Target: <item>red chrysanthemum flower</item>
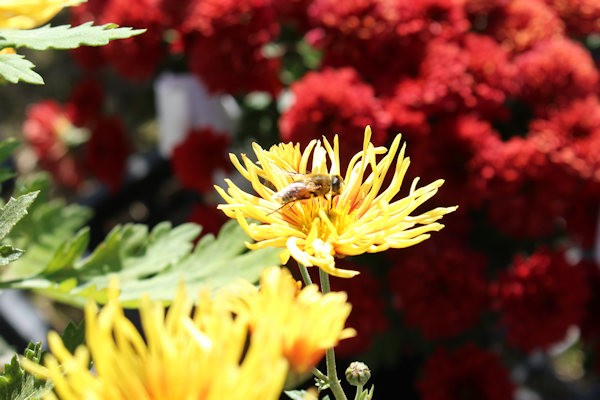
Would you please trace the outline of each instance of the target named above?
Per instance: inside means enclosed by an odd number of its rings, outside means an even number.
[[[54,181],[60,185],[72,189],[77,188],[83,180],[83,176],[75,158],[69,151],[68,138],[76,129],[72,124],[62,106],[53,100],[46,100],[28,107],[23,127],[24,138],[37,155],[40,166],[52,174]]]
[[[483,115],[497,115],[502,108],[507,96],[517,92],[518,87],[515,79],[517,71],[514,65],[508,59],[508,53],[488,37],[474,34],[467,34],[459,42],[435,41],[427,45],[424,58],[419,68],[418,80],[421,87],[421,104],[429,113],[436,112],[455,112],[463,110],[475,110]]]
[[[513,398],[515,386],[510,380],[509,372],[503,364],[498,355],[488,350],[480,349],[474,343],[470,343],[453,351],[449,351],[444,348],[438,348],[428,359],[423,367],[422,376],[418,383],[418,388],[423,400],[463,400],[467,399],[488,400],[505,400]]]
[[[600,160],[598,156],[600,152],[600,102],[596,96],[590,96],[584,99],[578,99],[569,104],[549,111],[547,117],[538,119],[531,122],[529,136],[538,146],[541,150],[547,153],[552,161],[562,165],[571,173],[583,180],[593,180],[600,183]]]
[[[201,78],[210,91],[237,94],[258,90],[276,94],[280,89],[281,85],[278,78],[280,59],[273,56],[266,57],[264,47],[278,35],[279,27],[272,2],[268,0],[239,1],[235,0],[208,0],[195,2],[181,28],[185,36],[186,50],[190,70]]]
[[[519,137],[514,137],[498,146],[497,151],[485,152],[480,158],[480,166],[481,176],[486,180],[485,185],[488,193],[486,204],[488,218],[492,225],[504,233],[515,238],[538,238],[553,234],[561,222],[566,210],[571,207],[576,184],[563,168],[556,164],[530,140]]]
[[[335,348],[336,354],[343,358],[350,358],[368,350],[372,344],[376,335],[387,330],[389,326],[389,322],[386,315],[386,302],[382,295],[382,282],[365,268],[359,268],[354,264],[351,265],[348,261],[341,261],[341,266],[345,268],[357,269],[361,272],[359,285],[347,279],[332,279],[331,284],[332,291],[342,291],[346,292],[348,296],[348,300],[352,305],[352,312],[349,317],[346,324],[356,329],[357,333],[355,337],[347,339],[339,343]]]
[[[334,0],[318,0],[311,3],[308,11],[311,23],[314,28],[307,36],[310,43],[324,51],[323,65],[333,67],[351,66],[357,70],[361,77],[379,92],[387,94],[404,75],[415,75],[425,44],[435,38],[449,39],[468,31],[469,23],[466,17],[462,1],[458,0],[428,0],[416,2],[385,0],[354,0],[341,3]]]
[[[98,81],[93,79],[87,79],[77,84],[72,91],[68,101],[65,105],[66,113],[73,124],[79,127],[93,125],[99,117],[104,99],[104,90]]]
[[[577,203],[577,207],[567,207],[564,215],[567,230],[574,239],[582,246],[587,249],[591,249],[594,245],[600,206],[600,160],[598,156],[600,152],[600,102],[596,96],[590,96],[584,99],[578,99],[559,108],[555,108],[548,112],[546,117],[531,121],[529,137],[541,151],[547,155],[549,159],[563,170],[573,187],[572,201]]]
[[[221,211],[216,208],[216,205],[204,204],[199,203],[194,205],[192,208],[188,218],[189,222],[192,222],[202,226],[201,235],[210,234],[217,235],[223,224],[229,220]]]
[[[384,111],[380,101],[376,98],[372,87],[360,81],[355,71],[349,68],[339,70],[327,69],[322,71],[309,73],[290,87],[295,99],[293,104],[281,117],[279,123],[280,132],[282,140],[286,142],[299,142],[302,147],[307,145],[310,140],[325,136],[331,139],[337,133],[344,144],[341,150],[340,158],[343,163],[348,162],[351,156],[362,150],[364,127],[370,124],[373,134],[371,140],[374,145],[383,145],[386,140],[386,133],[390,120],[388,114]]]
[[[558,38],[540,43],[530,50],[522,54],[515,59],[522,82],[520,97],[532,105],[538,114],[542,114],[545,110],[550,109],[549,105],[568,102],[577,97],[585,97],[596,92],[598,87],[599,75],[597,68],[589,52],[579,44],[566,38]]]
[[[444,189],[439,192],[437,200],[443,204],[450,199],[454,203],[459,205],[464,213],[467,209],[480,207],[482,202],[488,195],[487,181],[483,167],[489,158],[493,157],[502,143],[499,135],[488,122],[472,114],[462,114],[455,117],[449,117],[441,119],[432,126],[430,134],[415,139],[411,142],[408,150],[411,158],[411,173],[425,180],[441,178],[446,181]]]
[[[97,68],[100,60],[112,65],[120,75],[130,79],[147,79],[153,74],[158,64],[166,54],[163,43],[164,25],[164,18],[155,0],[141,0],[133,2],[122,0],[92,0],[72,9],[72,24],[79,24],[93,20],[96,24],[115,23],[121,26],[128,26],[147,29],[143,34],[127,39],[114,41],[105,46],[95,49],[77,52],[79,59],[83,58],[83,66]],[[100,56],[95,55],[93,50],[100,52]],[[86,61],[85,57],[93,57]]]
[[[485,256],[466,247],[461,242],[448,240],[441,243],[427,242],[416,248],[407,249],[396,259],[388,277],[394,307],[403,313],[403,320],[406,326],[415,327],[429,340],[454,337],[474,326],[488,305],[487,282],[485,276],[487,261]]]
[[[554,252],[541,248],[527,258],[517,256],[509,269],[500,275],[497,284],[492,287],[492,292],[497,302],[497,307],[501,316],[500,323],[506,330],[506,340],[509,344],[528,352],[537,348],[545,349],[564,338],[568,328],[581,322],[585,314],[585,309],[589,296],[584,268],[568,264],[563,252]]]
[[[229,160],[227,151],[230,143],[230,137],[228,133],[215,131],[210,128],[194,129],[188,133],[185,139],[174,148],[171,157],[171,163],[174,174],[178,177],[181,183],[184,188],[197,191],[201,193],[209,192],[213,190],[213,174],[218,170],[229,171],[231,164]]]
[[[468,31],[470,24],[465,12],[465,5],[464,0],[421,0],[419,1],[395,1],[396,10],[398,17],[398,24],[396,28],[397,33],[401,36],[409,36],[415,39],[423,45],[434,38],[449,39],[455,38]]]
[[[323,51],[322,65],[328,67],[341,67],[350,66],[356,69],[364,80],[378,86],[384,86],[392,81],[410,65],[410,60],[415,58],[408,55],[411,51],[406,40],[401,41],[395,30],[398,20],[394,2],[387,0],[354,0],[341,2],[333,0],[316,0],[311,2],[308,11],[309,20],[314,29],[308,33],[307,38],[310,43]],[[402,54],[402,57],[390,57],[390,54]]]
[[[115,192],[122,186],[127,164],[127,159],[131,151],[131,149],[124,126],[119,118],[113,117],[109,118],[101,118],[92,131],[90,139],[85,145],[84,160],[85,165],[90,174],[105,185],[111,192]]]
[[[583,36],[600,33],[600,3],[596,0],[545,0],[553,8],[566,24],[567,32],[572,35],[579,36]]]
[[[498,8],[489,16],[487,31],[507,49],[514,52],[520,52],[528,49],[540,42],[550,38],[561,37],[564,33],[564,25],[562,21],[550,7],[545,4],[543,0],[512,0],[503,7]]]

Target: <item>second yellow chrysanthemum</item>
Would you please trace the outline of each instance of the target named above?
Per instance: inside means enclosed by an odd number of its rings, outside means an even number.
[[[65,7],[72,6],[82,3],[85,0],[0,0],[0,28],[21,29],[30,29],[48,22],[52,18]]]
[[[298,145],[280,144],[265,150],[255,143],[253,147],[257,160],[253,161],[243,154],[241,163],[235,155],[231,155],[231,160],[240,173],[251,183],[256,194],[247,193],[227,179],[227,190],[215,187],[227,204],[218,206],[231,218],[236,218],[247,234],[257,242],[249,245],[252,249],[271,246],[284,248],[281,258],[284,262],[291,256],[305,266],[317,266],[332,275],[346,278],[354,276],[359,272],[336,268],[335,258],[410,246],[429,238],[428,232],[441,230],[444,226],[437,222],[444,215],[453,211],[457,207],[441,207],[416,215],[409,215],[434,195],[443,183],[441,179],[420,188],[416,188],[418,179],[414,180],[406,197],[396,200],[410,162],[405,155],[405,146],[400,147],[401,135],[396,136],[389,149],[374,146],[370,143],[371,131],[368,126],[365,131],[363,150],[352,158],[344,175],[340,170],[338,136],[334,137],[333,146],[325,138],[322,142],[313,139],[302,153]],[[339,195],[318,196],[293,202],[283,207],[275,194],[297,180],[299,176],[309,174],[342,175],[345,184]],[[382,189],[384,180],[397,158],[389,187]]]

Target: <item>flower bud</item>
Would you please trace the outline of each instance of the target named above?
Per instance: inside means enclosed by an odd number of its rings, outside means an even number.
[[[351,385],[356,386],[364,386],[371,377],[371,372],[367,365],[361,362],[352,362],[345,372],[346,379]]]

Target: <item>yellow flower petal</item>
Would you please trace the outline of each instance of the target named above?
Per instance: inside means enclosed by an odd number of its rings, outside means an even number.
[[[287,270],[279,268],[269,268],[262,273],[259,290],[246,282],[246,288],[226,293],[234,311],[240,315],[248,315],[254,330],[267,329],[280,334],[279,339],[282,345],[282,350],[290,365],[291,370],[297,374],[302,374],[312,369],[324,355],[326,350],[333,347],[342,339],[354,336],[356,332],[350,328],[343,328],[351,309],[344,292],[335,292],[322,294],[316,285],[311,285],[301,288],[300,282],[295,281]]]
[[[55,332],[50,333],[48,339],[51,354],[44,358],[44,367],[23,363],[27,369],[52,381],[55,395],[64,400],[93,399],[97,400],[160,399],[186,400],[191,399],[279,399],[288,369],[288,364],[282,353],[280,334],[274,329],[255,329],[249,337],[249,318],[242,315],[234,316],[228,304],[211,297],[208,292],[201,292],[195,308],[181,285],[168,311],[162,304],[144,298],[140,310],[144,338],[126,317],[118,300],[118,291],[111,289],[108,303],[100,310],[91,302],[85,309],[87,347],[80,347],[72,355]],[[94,363],[95,373],[89,370],[90,359]]]
[[[78,5],[86,0],[0,0],[0,28],[21,29],[30,29],[48,22],[52,18],[64,7]]]
[[[436,194],[444,180],[438,180],[417,189],[418,178],[411,183],[409,194],[405,197],[397,198],[411,161],[405,156],[406,146],[401,144],[401,135],[396,135],[389,148],[375,146],[370,142],[371,130],[368,126],[365,131],[362,151],[352,157],[345,173],[340,171],[339,152],[339,138],[335,136],[332,145],[327,139],[311,141],[303,152],[298,145],[284,144],[273,146],[268,150],[262,149],[257,143],[252,145],[257,160],[253,162],[243,154],[241,163],[232,155],[233,164],[245,178],[251,181],[255,194],[244,192],[230,181],[226,181],[227,188],[216,188],[226,203],[219,206],[228,217],[236,218],[247,234],[256,242],[250,248],[262,248],[268,246],[287,248],[287,254],[305,266],[317,266],[333,276],[353,277],[358,272],[338,269],[335,265],[336,258],[411,246],[429,238],[429,233],[444,228],[438,222],[444,215],[454,211],[457,207],[441,207],[413,216],[414,211]],[[339,175],[344,177],[344,185],[339,195],[329,194],[295,201],[282,205],[273,194],[298,180],[298,174],[307,175],[316,174]],[[386,175],[394,173],[388,186],[384,187]],[[257,222],[248,223],[247,218]]]

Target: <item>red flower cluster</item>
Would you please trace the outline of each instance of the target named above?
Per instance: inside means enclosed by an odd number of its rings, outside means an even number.
[[[600,102],[597,96],[591,96],[581,99],[577,99],[562,107],[551,110],[546,117],[531,121],[529,135],[539,148],[548,154],[552,162],[559,164],[576,179],[583,181],[589,181],[600,182],[600,138]]]
[[[133,2],[121,0],[90,0],[81,5],[71,8],[72,13],[71,22],[74,25],[92,21],[97,24],[115,23],[121,26],[127,26],[146,29],[146,33],[124,40],[111,41],[108,45],[96,48],[83,47],[74,51],[75,56],[82,66],[88,69],[94,69],[106,64],[113,66],[122,77],[139,80],[150,78],[153,74],[158,64],[166,54],[163,42],[164,27],[163,22],[163,16],[155,0],[141,0]]]
[[[540,249],[527,258],[516,256],[511,267],[502,274],[493,290],[501,316],[501,325],[506,328],[506,339],[508,343],[525,351],[530,351],[537,348],[544,349],[564,338],[568,327],[582,323],[589,295],[584,268],[568,264],[562,252],[554,252],[544,249]]]
[[[437,243],[433,241],[406,251],[402,251],[389,273],[388,279],[394,307],[403,314],[406,326],[418,328],[425,338],[432,340],[453,337],[471,328],[478,322],[481,315],[488,307],[488,286],[485,276],[487,261],[484,255],[469,249],[461,242],[445,242]]]
[[[498,355],[490,351],[481,349],[472,343],[470,343],[451,352],[443,348],[438,348],[429,358],[424,365],[422,377],[418,383],[418,388],[423,400],[464,400],[468,399],[489,400],[505,400],[513,398],[515,387],[510,380],[508,371],[504,366]]]
[[[576,184],[561,168],[551,161],[545,153],[539,150],[532,140],[514,137],[498,148],[496,152],[488,152],[481,167],[482,173],[487,179],[486,185],[487,193],[486,205],[489,222],[504,234],[520,239],[545,237],[556,233],[562,222],[562,218],[569,208],[575,191]]]
[[[63,107],[58,103],[52,100],[47,100],[29,106],[23,126],[24,138],[33,149],[38,159],[40,166],[52,174],[56,183],[66,188],[73,189],[80,185],[83,179],[76,159],[70,155],[66,136],[77,128],[71,124]]]
[[[271,0],[238,1],[234,0],[205,0],[193,2],[180,28],[185,42],[185,51],[188,57],[189,68],[204,81],[210,91],[238,94],[256,90],[266,91],[275,94],[280,90],[278,75],[280,64],[279,58],[266,54],[265,46],[277,36],[279,32],[275,11]]]
[[[599,77],[598,70],[589,52],[577,43],[565,38],[556,38],[552,40],[540,42],[529,51],[518,56],[515,60],[523,84],[520,96],[526,101],[540,114],[547,110],[549,105],[561,105],[574,98],[596,94]]]
[[[462,2],[457,0],[430,0],[415,2],[383,0],[359,0],[347,1],[342,4],[333,0],[318,0],[312,2],[308,9],[309,19],[313,29],[307,36],[308,40],[318,48],[324,51],[323,65],[335,67],[350,66],[354,67],[366,81],[374,85],[378,91],[384,92],[394,85],[402,75],[414,73],[415,61],[421,58],[424,45],[434,38],[452,38],[466,31],[469,25]]]
[[[224,132],[216,132],[209,128],[203,128],[190,131],[184,140],[174,148],[171,158],[171,163],[173,172],[179,179],[184,188],[203,193],[213,190],[213,175],[217,170],[229,171],[231,165],[229,160],[227,151],[230,141],[230,136]]]
[[[362,82],[354,70],[347,68],[336,70],[328,69],[318,72],[312,72],[293,84],[291,88],[294,98],[294,104],[282,115],[279,124],[282,140],[286,141],[299,142],[303,146],[307,145],[310,140],[324,136],[331,138],[336,133],[344,144],[340,150],[342,163],[349,161],[350,157],[362,149],[364,130],[366,125],[371,125],[373,132],[372,142],[376,145],[383,145],[387,139],[386,130],[389,124],[389,116],[384,110],[382,104],[375,96],[373,89],[368,85]]]
[[[547,39],[563,36],[564,30],[564,23],[549,6],[545,4],[544,0],[512,0],[494,10],[489,17],[488,26],[486,31],[506,48],[514,52],[521,52],[526,50],[538,43]]]
[[[121,187],[126,167],[126,162],[131,150],[124,126],[117,117],[104,117],[100,111],[103,100],[102,89],[96,81],[84,81],[74,88],[69,101],[63,106],[56,102],[48,100],[30,106],[23,127],[23,134],[28,144],[34,149],[41,167],[51,173],[57,184],[72,190],[76,190],[88,174],[106,185],[111,192],[115,192]]]
[[[593,0],[545,0],[557,13],[563,20],[566,25],[567,32],[572,35],[579,36],[583,36],[600,32],[600,3]]]

